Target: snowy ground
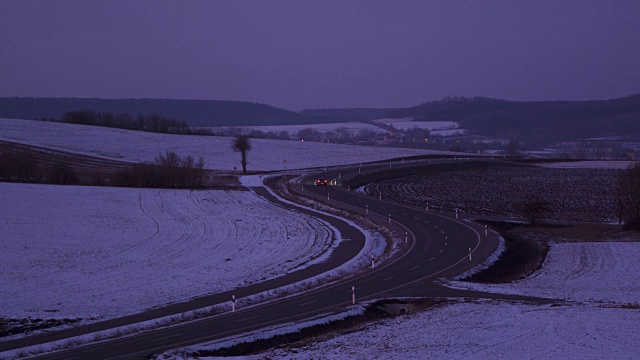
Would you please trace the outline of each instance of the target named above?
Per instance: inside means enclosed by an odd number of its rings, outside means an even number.
[[[24,317],[65,318],[111,317],[140,311],[155,306],[214,292],[224,291],[243,284],[285,273],[327,250],[333,238],[339,236],[329,225],[314,218],[280,208],[246,191],[198,191],[85,187],[0,183],[2,202],[0,209],[0,274],[0,317],[19,318]]]
[[[640,242],[590,242],[588,243],[565,243],[553,244],[542,269],[527,279],[509,284],[477,284],[465,282],[451,282],[456,287],[474,289],[499,293],[507,293],[565,299],[575,301],[613,304],[640,303],[640,274],[637,260],[640,255]]]
[[[190,155],[196,158],[200,156],[204,157],[207,169],[230,170],[240,166],[240,155],[231,150],[232,138],[211,136],[193,136],[162,134],[80,125],[26,120],[0,119],[0,140],[4,140],[120,160],[135,162],[143,161],[148,162],[166,151],[173,151],[182,157]],[[462,154],[430,150],[406,149],[383,147],[346,145],[282,140],[251,139],[253,148],[248,155],[248,170],[253,171],[287,170],[332,165],[341,165],[429,154]]]
[[[570,301],[563,304],[541,305],[495,301],[460,302],[427,311],[368,324],[363,330],[340,335],[324,340],[319,339],[297,347],[287,347],[252,356],[241,357],[248,360],[271,358],[286,359],[422,359],[427,358],[450,359],[468,358],[481,359],[545,359],[549,358],[578,359],[636,359],[639,353],[637,346],[640,336],[636,326],[640,321],[640,276],[637,259],[640,254],[640,243],[616,242],[596,243],[564,243],[554,244],[540,272],[529,278],[512,284],[482,285],[459,282],[449,282],[455,287],[565,299]],[[175,355],[173,359],[183,359],[182,355]],[[623,308],[629,304],[636,304],[631,308]],[[193,349],[203,349],[207,346],[198,346]]]

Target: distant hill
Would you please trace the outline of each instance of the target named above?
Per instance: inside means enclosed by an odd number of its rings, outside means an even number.
[[[329,117],[304,115],[299,113],[262,104],[239,101],[193,100],[149,99],[106,99],[84,98],[26,98],[12,97],[10,98],[0,98],[0,117],[32,119],[52,119],[59,120],[66,111],[89,110],[119,114],[144,115],[157,114],[178,120],[185,121],[192,126],[245,126],[307,124],[337,122]]]
[[[343,109],[306,109],[301,111],[299,114],[311,116],[338,118],[344,119],[344,121],[367,121],[382,118],[391,112],[399,111],[401,109],[393,108],[347,108]]]
[[[640,94],[617,99],[592,101],[549,101],[531,102],[511,101],[478,97],[474,98],[455,97],[426,103],[413,107],[390,112],[386,117],[411,117],[415,120],[457,121],[466,129],[480,135],[521,140],[533,145],[538,146],[582,138],[621,135],[627,133],[640,131]]]

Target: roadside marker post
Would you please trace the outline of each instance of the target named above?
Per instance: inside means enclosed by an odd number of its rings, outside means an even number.
[[[352,304],[355,305],[355,286],[352,286]]]
[[[469,248],[469,261],[471,262],[472,261],[471,248]]]
[[[488,236],[488,230],[487,225],[484,225],[485,235],[486,236]]]
[[[427,201],[426,206],[426,210],[428,213],[429,209],[429,204]]]
[[[236,308],[236,300],[235,295],[232,295],[232,312],[235,312]]]
[[[367,204],[365,207],[365,213],[368,214],[369,213],[368,206]]]
[[[379,200],[383,199],[382,198],[382,193],[379,193]]]
[[[455,210],[455,215],[456,219],[459,219],[458,213],[458,209]]]
[[[301,184],[301,191],[304,192],[304,186],[305,185]]]
[[[327,193],[327,200],[330,201],[330,195],[331,194]]]
[[[351,190],[350,189],[350,185],[348,185],[348,189],[349,193]]]
[[[405,243],[409,242],[408,241],[408,232],[405,232]]]
[[[375,267],[375,262],[374,257],[375,256],[371,255],[371,259],[372,269],[376,268]]]
[[[389,214],[388,219],[389,225],[391,222],[391,214]]]

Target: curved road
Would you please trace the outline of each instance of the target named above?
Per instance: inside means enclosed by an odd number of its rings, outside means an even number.
[[[407,232],[406,242],[400,241],[400,253],[384,265],[375,267],[362,275],[287,298],[273,301],[252,307],[163,329],[151,331],[129,337],[90,344],[37,357],[44,359],[142,359],[154,353],[158,353],[171,349],[221,338],[285,322],[301,320],[315,315],[342,311],[351,305],[351,288],[355,287],[356,301],[387,296],[441,296],[510,297],[492,294],[475,293],[449,289],[434,284],[429,280],[462,272],[481,261],[486,256],[475,256],[481,250],[486,254],[492,252],[497,242],[494,234],[484,235],[481,229],[450,217],[383,201],[344,190],[337,186],[313,186],[313,180],[318,177],[326,177],[339,182],[343,176],[352,176],[363,170],[342,168],[306,177],[300,181],[301,191],[305,194],[324,200],[327,195],[331,204],[364,212],[368,208],[370,217],[376,218],[378,222],[388,222],[389,213],[394,226],[399,226]],[[469,258],[469,248],[473,254],[472,263]]]

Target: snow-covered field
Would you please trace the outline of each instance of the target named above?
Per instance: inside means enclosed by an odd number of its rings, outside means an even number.
[[[249,360],[269,358],[290,359],[423,359],[427,358],[450,359],[470,358],[477,359],[636,359],[640,353],[637,346],[640,336],[637,326],[640,321],[640,278],[637,259],[640,254],[640,243],[563,243],[554,245],[541,271],[529,278],[512,284],[480,285],[461,282],[451,282],[455,287],[565,299],[570,301],[551,305],[540,305],[499,301],[479,301],[454,303],[423,312],[369,324],[363,330],[340,335],[327,340],[311,342],[295,349],[288,347],[253,356],[241,357]],[[623,308],[627,304],[635,304],[635,308]]]
[[[284,273],[299,266],[328,249],[334,236],[339,240],[339,235],[327,224],[317,219],[283,209],[247,191],[201,191],[83,187],[1,183],[2,203],[0,210],[0,274],[0,317],[19,318],[23,317],[64,318],[110,317],[137,312],[154,306],[187,299],[195,296],[222,291]]]
[[[640,256],[640,242],[589,242],[587,243],[564,243],[552,244],[551,250],[547,256],[543,268],[527,279],[509,284],[492,284],[488,285],[463,282],[452,282],[457,287],[480,290],[498,293],[507,293],[565,299],[575,301],[614,304],[636,303],[640,304],[640,272],[637,260]]]
[[[4,140],[91,155],[133,162],[153,161],[158,155],[170,150],[181,156],[204,157],[207,169],[230,170],[240,166],[240,155],[231,150],[232,138],[211,136],[193,136],[162,134],[80,125],[26,120],[0,119],[0,140]],[[367,146],[362,146],[279,140],[251,139],[253,148],[248,154],[248,170],[282,170],[297,169],[330,165],[341,165],[429,154],[455,154],[440,151]]]
[[[322,132],[334,132],[339,128],[344,128],[353,135],[357,134],[361,130],[369,130],[378,133],[386,133],[387,131],[377,126],[358,122],[345,122],[343,123],[309,124],[307,125],[283,125],[261,126],[248,126],[234,127],[234,128],[243,130],[247,132],[254,130],[278,133],[285,131],[290,135],[294,135],[299,131],[305,129],[313,129]],[[221,130],[230,129],[230,127],[211,127],[208,129],[217,130]]]

